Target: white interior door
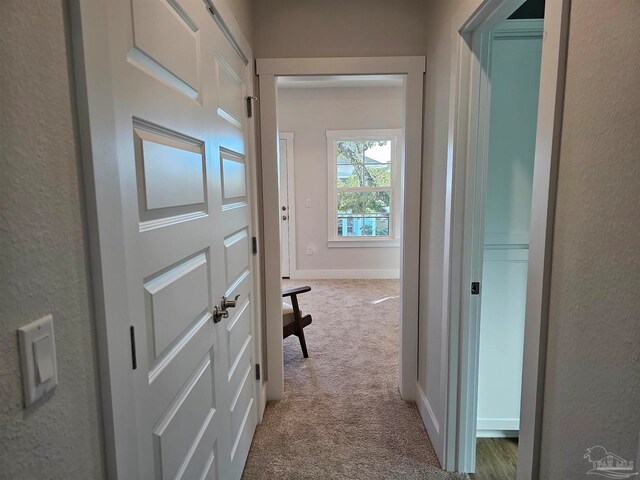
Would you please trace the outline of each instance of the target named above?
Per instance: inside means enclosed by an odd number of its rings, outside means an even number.
[[[290,241],[290,236],[291,212],[289,200],[289,184],[288,180],[289,176],[288,168],[289,164],[288,158],[290,153],[288,150],[290,143],[284,135],[279,138],[279,164],[280,220],[280,245],[281,273],[282,277],[290,277],[290,250],[292,247]]]
[[[118,476],[125,478],[187,479],[240,478],[257,420],[251,256],[251,218],[245,108],[247,67],[213,19],[202,0],[135,0],[79,3],[90,127],[92,154],[96,194],[97,228],[104,242],[92,246],[100,249],[101,267],[124,264],[119,276],[101,277],[107,291],[118,282],[124,286],[122,296],[104,296],[106,331],[102,353],[107,359],[112,408],[106,410],[106,423],[112,422],[115,463]],[[113,114],[113,135],[104,142],[113,146],[113,156],[105,155],[97,147],[110,130],[100,130],[100,120]],[[228,310],[228,318],[217,319],[211,314],[223,297],[238,298],[237,307]],[[108,315],[115,305],[124,305],[122,318]],[[95,58],[103,43],[108,45],[109,57]],[[124,363],[121,357],[130,347],[131,356]],[[131,399],[130,404],[117,402],[123,397]],[[108,178],[100,179],[98,171],[106,172]]]

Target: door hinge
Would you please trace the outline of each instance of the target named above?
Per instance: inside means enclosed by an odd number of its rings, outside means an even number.
[[[248,96],[246,97],[247,107],[247,114],[248,118],[252,118],[253,114],[253,101],[258,99],[254,96]]]
[[[130,326],[130,334],[131,348],[132,364],[132,368],[133,370],[137,369],[136,345],[135,340],[135,331],[134,326]]]
[[[471,294],[474,295],[479,295],[480,291],[480,282],[472,282],[471,285]]]
[[[261,371],[260,364],[256,364],[255,368],[256,376],[256,380],[260,380],[261,378]]]
[[[258,251],[257,246],[257,239],[256,237],[252,237],[252,251],[253,255],[257,255]]]

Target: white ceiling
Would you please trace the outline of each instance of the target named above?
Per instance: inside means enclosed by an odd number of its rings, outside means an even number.
[[[344,75],[338,76],[333,76],[325,75],[323,76],[298,76],[278,77],[277,82],[279,88],[331,88],[356,87],[360,88],[373,87],[402,87],[403,75],[352,75],[348,76]]]

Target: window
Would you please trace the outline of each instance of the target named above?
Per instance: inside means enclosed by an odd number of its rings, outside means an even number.
[[[398,230],[395,211],[396,207],[395,195],[398,160],[402,135],[401,130],[360,130],[356,131],[327,131],[329,187],[329,242],[341,242],[343,247],[345,242],[378,241],[383,242],[396,239],[395,234]]]

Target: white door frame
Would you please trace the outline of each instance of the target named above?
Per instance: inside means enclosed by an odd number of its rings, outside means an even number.
[[[493,40],[497,38],[541,38],[543,33],[543,19],[520,19],[507,21],[496,28],[488,31],[474,32],[472,47],[475,56],[479,61],[480,86],[477,97],[477,130],[473,144],[468,146],[467,188],[466,209],[470,214],[464,229],[469,228],[469,234],[465,235],[463,263],[469,268],[469,282],[473,281],[482,282],[485,241],[484,240],[485,199],[489,158],[489,134],[491,95],[491,87],[490,70]],[[462,352],[461,365],[469,366],[460,372],[467,376],[460,379],[461,385],[467,385],[465,389],[459,389],[466,394],[461,400],[459,427],[460,456],[464,471],[474,471],[476,448],[479,365],[479,347],[482,295],[470,295],[466,289],[464,301],[468,309],[463,306],[464,328],[463,334],[469,337]],[[484,287],[481,282],[481,294]]]
[[[132,381],[130,377],[124,378],[119,372],[131,370],[131,348],[129,328],[120,328],[129,324],[129,294],[126,280],[126,261],[120,179],[116,157],[116,126],[113,101],[114,80],[111,70],[107,67],[111,54],[109,42],[107,1],[71,0],[70,11],[80,134],[80,144],[84,174],[83,178],[87,204],[87,216],[91,262],[91,276],[97,343],[106,470],[108,478],[130,478],[130,472],[137,470],[138,454],[135,436],[130,434],[134,402]],[[253,96],[253,52],[225,1],[206,0],[206,4],[212,7],[212,17],[247,64],[246,95]],[[255,118],[247,119],[247,161],[251,186],[252,232],[259,236],[259,201],[256,188],[258,184],[255,136]],[[253,260],[254,276],[254,305],[255,359],[261,359],[260,287],[260,262],[256,255]],[[264,393],[257,387],[256,395],[260,408],[256,408],[259,422],[264,408]]]
[[[279,140],[286,140],[287,150],[287,155],[285,160],[287,165],[287,183],[288,191],[287,195],[288,203],[288,213],[289,253],[289,277],[294,278],[297,266],[296,232],[295,223],[296,219],[295,212],[295,170],[294,140],[295,136],[294,132],[279,132]]]
[[[403,74],[405,90],[404,127],[405,135],[403,177],[405,195],[400,278],[402,298],[400,310],[400,373],[399,384],[401,397],[410,401],[415,400],[415,388],[417,379],[418,341],[420,206],[423,114],[423,89],[425,66],[425,57],[364,57],[273,59],[257,59],[257,74],[259,78],[264,227],[263,234],[265,251],[269,252],[264,261],[267,360],[268,372],[267,396],[269,400],[277,400],[282,398],[284,391],[282,344],[282,309],[280,279],[279,201],[277,161],[278,133],[277,128],[277,90],[276,81],[278,76],[305,75],[342,75]]]
[[[444,465],[447,470],[469,471],[474,452],[470,448],[469,433],[475,430],[477,359],[477,326],[470,323],[471,309],[477,308],[479,302],[470,295],[472,276],[474,214],[480,206],[473,201],[477,183],[476,160],[478,141],[484,126],[479,116],[481,74],[480,61],[472,47],[487,37],[481,34],[497,26],[520,6],[525,0],[465,0],[453,18],[451,35],[455,43],[452,53],[452,83],[450,99],[449,143],[452,147],[448,157],[447,208],[445,262],[445,302],[443,315],[450,328],[446,426]],[[560,140],[568,27],[569,0],[546,2],[545,12],[532,201],[525,323],[524,353],[518,458],[518,479],[538,479],[542,412],[552,239],[555,203],[556,177]]]

